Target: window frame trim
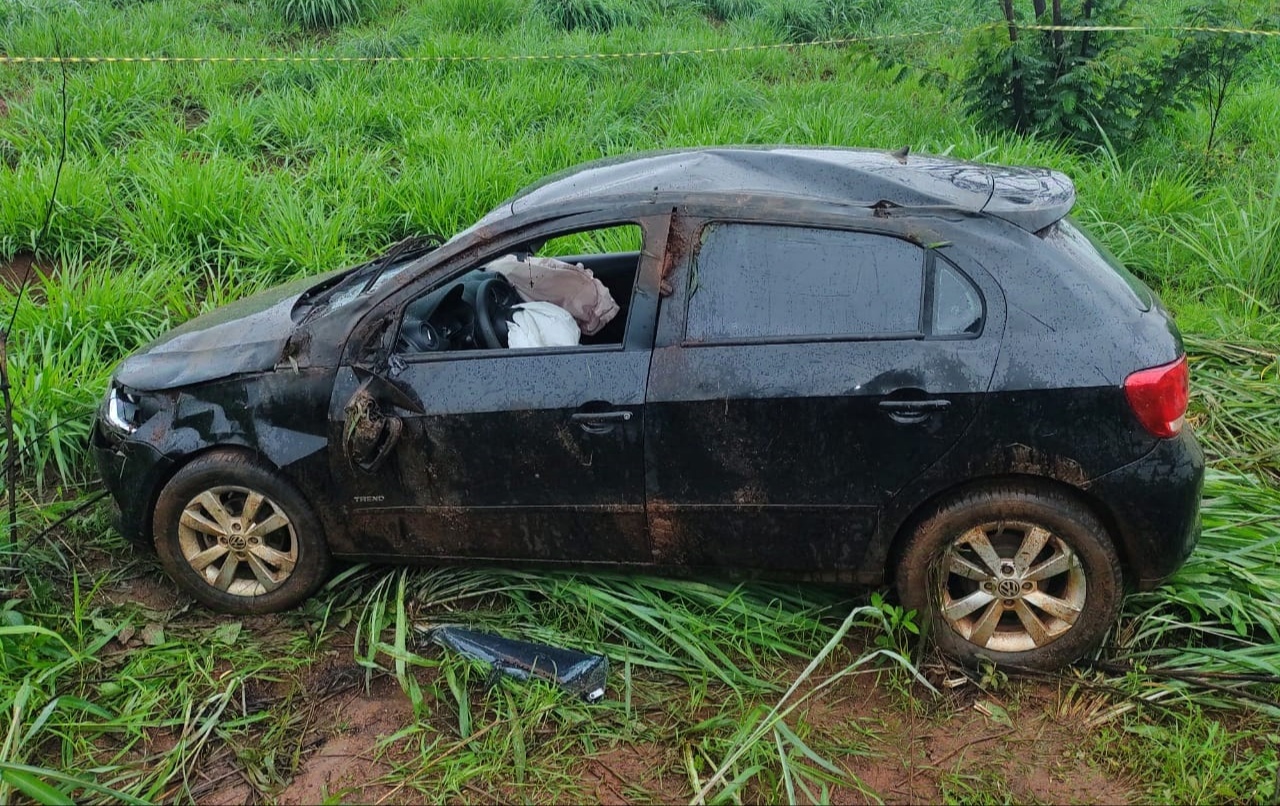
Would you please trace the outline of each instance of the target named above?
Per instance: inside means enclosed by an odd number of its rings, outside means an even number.
[[[439,361],[594,353],[653,350],[653,333],[649,334],[648,345],[634,344],[632,336],[634,305],[640,295],[645,259],[651,252],[646,249],[647,223],[652,217],[635,215],[611,219],[606,223],[578,225],[564,231],[557,231],[553,224],[545,240],[598,230],[634,226],[641,232],[641,249],[617,253],[600,253],[606,255],[638,253],[636,273],[626,313],[628,319],[621,344],[587,344],[515,349],[488,349],[399,352],[393,346],[388,353],[406,364],[435,363]],[[477,249],[487,257],[471,260],[450,270],[396,304],[393,309],[396,321],[394,341],[398,340],[408,305],[417,299],[484,265],[488,261],[510,251],[505,247],[492,253]],[[657,308],[656,304],[651,312],[656,324]],[[637,333],[634,341],[639,342],[643,335]],[[654,240],[663,236],[660,232]]]
[[[428,351],[415,353],[396,353],[399,360],[406,364],[415,364],[436,363],[444,361],[462,361],[542,356],[549,356],[591,353],[621,353],[627,349],[625,344],[580,344],[574,345],[530,348],[520,348]]]

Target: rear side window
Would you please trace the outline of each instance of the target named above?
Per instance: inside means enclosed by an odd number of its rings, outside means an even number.
[[[924,250],[908,242],[887,236],[846,231],[767,225],[727,223],[705,227],[690,281],[685,339],[695,342],[820,338],[861,338],[920,334],[924,276]]]

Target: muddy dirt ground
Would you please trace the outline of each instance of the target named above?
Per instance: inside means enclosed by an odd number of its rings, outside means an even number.
[[[900,682],[871,676],[848,677],[805,706],[801,716],[813,735],[848,739],[849,753],[829,756],[864,787],[832,787],[830,796],[833,803],[934,803],[953,799],[1030,803],[1128,803],[1140,790],[1122,769],[1099,769],[1085,718],[1097,705],[1056,683],[1044,681],[1006,681],[987,689],[973,681],[947,687],[945,669],[930,674],[944,694],[927,704],[916,703]],[[211,804],[355,802],[366,803],[415,803],[422,793],[394,785],[396,765],[415,763],[405,744],[386,740],[415,722],[414,708],[392,675],[369,673],[354,662],[350,628],[330,637],[321,656],[296,679],[250,687],[246,697],[292,715],[296,764],[283,759],[280,782],[265,785],[250,779],[228,752],[216,753],[197,772],[190,792],[198,802]],[[572,759],[542,759],[563,770],[581,799],[613,804],[689,802],[692,792],[679,745],[620,741]],[[182,605],[169,581],[151,569],[99,592],[111,604],[133,602],[155,613]],[[536,791],[470,782],[450,802],[539,802]],[[243,627],[259,636],[286,631],[278,616],[248,618]],[[161,735],[148,745],[149,752],[163,752],[166,739]],[[540,763],[536,746],[529,748],[529,765]],[[219,618],[189,611],[182,618]],[[619,697],[615,672],[609,695]]]

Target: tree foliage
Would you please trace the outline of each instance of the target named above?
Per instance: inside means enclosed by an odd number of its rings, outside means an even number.
[[[1028,29],[1028,25],[1080,27],[1133,25],[1127,0],[1031,0],[1029,9],[1015,0],[998,0],[1004,25],[983,32],[974,61],[963,79],[965,107],[987,126],[1023,134],[1034,133],[1086,145],[1108,143],[1119,148],[1133,142],[1170,113],[1202,100],[1211,108],[1210,148],[1220,111],[1256,51],[1259,37],[1205,32],[1185,32],[1155,40],[1129,32],[1040,30]],[[1181,25],[1197,27],[1266,27],[1275,23],[1275,12],[1247,15],[1247,9],[1223,0],[1208,0],[1183,10]]]
[[[1205,146],[1206,153],[1213,151],[1221,112],[1227,100],[1240,85],[1240,79],[1253,67],[1258,51],[1256,36],[1224,35],[1205,32],[1193,32],[1184,38],[1166,63],[1165,72],[1171,81],[1181,78],[1187,83],[1183,98],[1201,102],[1211,118]],[[1212,0],[1188,7],[1184,19],[1189,27],[1221,28],[1239,25],[1241,20],[1224,0]],[[1250,28],[1276,28],[1280,15],[1273,12],[1253,17]]]

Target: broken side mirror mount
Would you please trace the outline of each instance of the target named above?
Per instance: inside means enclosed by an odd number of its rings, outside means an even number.
[[[374,472],[385,462],[398,442],[403,430],[403,423],[398,417],[385,415],[369,390],[369,381],[365,380],[357,389],[345,407],[344,414],[343,449],[350,463],[367,472]]]
[[[359,389],[364,389],[377,401],[382,401],[396,408],[416,414],[425,414],[425,408],[412,389],[375,372],[357,366],[352,368],[361,382]],[[406,366],[401,358],[392,355],[391,369],[395,370],[397,366],[401,372]]]
[[[343,449],[350,463],[366,472],[372,473],[382,466],[394,450],[403,433],[404,423],[400,417],[384,412],[381,400],[395,407],[416,413],[422,413],[426,410],[411,392],[376,374],[356,368],[356,374],[363,379],[345,407],[344,414]]]

